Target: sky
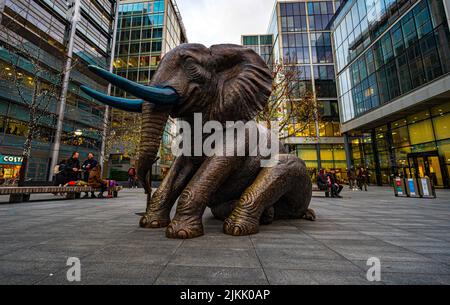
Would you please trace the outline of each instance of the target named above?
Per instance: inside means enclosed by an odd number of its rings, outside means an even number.
[[[246,34],[265,34],[268,28],[275,0],[176,0],[182,16],[190,43],[201,43],[208,47],[215,44],[230,43],[241,44],[241,35]]]

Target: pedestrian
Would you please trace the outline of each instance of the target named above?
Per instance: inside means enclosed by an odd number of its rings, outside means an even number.
[[[343,187],[339,182],[338,178],[337,178],[335,169],[332,169],[328,175],[327,176],[330,185],[331,191],[331,197],[334,198],[342,198],[342,196],[340,196],[340,194],[343,189]]]
[[[328,182],[327,175],[324,169],[321,169],[317,178],[317,183],[319,190],[320,190],[325,192],[325,196],[328,198],[330,195],[329,183]]]
[[[349,182],[349,186],[350,190],[355,190],[357,186],[356,172],[354,167],[352,166],[349,170],[348,168],[347,174]]]
[[[128,171],[128,175],[129,179],[128,180],[129,188],[137,188],[137,172],[135,167],[133,166],[132,165]]]
[[[75,182],[80,180],[80,170],[81,168],[79,158],[79,154],[78,152],[74,152],[71,157],[67,162],[65,169],[65,173],[67,180],[65,181],[70,182]]]
[[[98,163],[96,159],[95,161],[94,155],[93,153],[89,153],[88,158],[89,159],[85,160],[82,166],[83,174],[83,182],[84,180],[87,184],[89,179],[91,171],[98,166]],[[92,199],[93,198],[97,198],[96,197],[93,191],[91,194]],[[89,193],[85,193],[87,194],[83,197],[85,198],[87,198],[89,197]]]
[[[358,177],[359,187],[360,191],[363,191],[363,187],[366,192],[368,191],[368,181],[369,177],[368,176],[368,172],[365,168],[361,167],[359,171]]]
[[[107,181],[106,181],[101,178],[101,166],[99,165],[94,166],[89,172],[88,185],[89,186],[96,189],[100,189],[100,192],[98,196],[97,196],[93,193],[92,192],[93,196],[92,198],[104,198],[104,197],[103,193],[107,190]]]

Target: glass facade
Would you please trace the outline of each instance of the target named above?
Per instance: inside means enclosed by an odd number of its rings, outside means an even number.
[[[447,76],[450,71],[450,36],[444,0],[381,1],[368,0],[366,1],[348,1],[333,22],[333,36],[336,52],[340,114],[344,129],[349,137],[351,161],[356,166],[366,166],[372,174],[371,183],[391,185],[395,176],[414,177],[430,177],[434,185],[441,188],[449,186],[449,135],[450,102],[427,90],[420,95],[416,95],[417,100],[410,109],[383,108],[383,113],[377,111],[377,122],[373,121],[371,112],[385,105],[397,105],[405,100],[404,96],[419,89],[424,89]]]
[[[25,137],[28,132],[29,107],[35,82],[39,79],[42,91],[49,90],[60,84],[60,77],[64,61],[70,23],[68,19],[68,2],[64,0],[49,1],[17,0],[0,0],[0,110],[0,154],[21,155]],[[74,57],[76,63],[70,73],[70,82],[67,94],[67,102],[61,143],[60,159],[67,159],[74,150],[80,151],[82,158],[86,157],[88,152],[93,151],[98,157],[101,151],[104,106],[82,93],[79,87],[83,84],[105,92],[108,84],[87,72],[87,65],[94,64],[108,69],[110,62],[110,54],[116,4],[116,1],[102,0],[82,1],[80,19],[74,41]],[[48,107],[43,108],[45,114],[38,124],[40,132],[33,144],[33,151],[29,166],[28,179],[46,181],[49,170],[49,152],[55,139],[57,100],[51,99]],[[45,72],[36,76],[35,66],[27,55],[18,59],[15,52],[10,52],[12,47],[17,51],[23,50],[42,65],[46,67]],[[21,97],[14,84],[18,80],[21,88]]]
[[[243,45],[252,49],[263,58],[263,60],[270,66],[273,62],[272,45],[273,47],[273,35],[242,35],[242,45]]]
[[[449,187],[450,167],[450,101],[445,104],[429,108],[375,128],[369,133],[353,132],[351,140],[351,150],[353,165],[358,166],[366,166],[372,174],[370,182],[381,184],[391,184],[396,176],[402,176],[410,178],[428,175],[432,180],[435,186],[442,188]]]
[[[310,172],[314,180],[319,168],[331,169],[336,168],[345,180],[346,165],[344,149],[344,140],[340,131],[339,112],[335,75],[335,67],[331,34],[329,23],[341,3],[340,1],[277,1],[268,30],[269,34],[273,35],[273,57],[275,61],[280,62],[289,67],[298,70],[299,79],[292,84],[299,98],[304,94],[312,94],[317,101],[320,114],[320,121],[299,132],[294,133],[298,128],[294,125],[302,122],[293,122],[290,131],[289,138],[286,142],[290,147],[291,151],[306,161]]]
[[[348,1],[347,14],[337,19],[334,26],[334,39],[336,50],[339,90],[339,94],[341,102],[341,121],[345,123],[416,89],[450,72],[450,61],[448,57],[450,53],[450,36],[442,0],[400,1]]]
[[[139,2],[133,1],[122,1],[119,10],[119,27],[117,35],[117,50],[114,62],[115,73],[121,76],[145,85],[149,84],[163,56],[178,45],[187,42],[184,26],[175,1],[171,0],[148,0]],[[116,138],[120,139],[119,143],[115,143],[111,150],[112,155],[111,168],[113,175],[118,180],[128,179],[127,172],[130,164],[136,165],[137,160],[129,159],[125,147],[131,147],[135,150],[137,145],[129,145],[128,141],[136,141],[136,136],[132,136],[140,129],[130,130],[130,121],[135,125],[140,125],[139,116],[113,109],[112,121],[113,131]],[[174,138],[174,121],[170,119],[164,132],[160,154],[160,159],[154,167],[153,174],[155,179],[161,179],[172,163],[173,157],[170,152],[170,146]],[[126,93],[116,87],[114,93],[117,96],[133,98]]]

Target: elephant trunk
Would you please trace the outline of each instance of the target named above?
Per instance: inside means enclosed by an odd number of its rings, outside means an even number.
[[[151,174],[152,166],[156,160],[161,143],[162,136],[169,117],[170,109],[160,110],[161,109],[155,110],[153,105],[148,102],[144,102],[142,106],[142,121],[141,140],[139,156],[138,176],[144,187],[147,194],[151,194],[152,184]]]

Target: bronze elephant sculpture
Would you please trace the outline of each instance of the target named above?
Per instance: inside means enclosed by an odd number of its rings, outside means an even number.
[[[184,44],[165,54],[149,86],[137,84],[96,67],[89,67],[93,72],[140,99],[133,100],[107,96],[86,87],[81,87],[84,92],[101,102],[126,111],[142,112],[142,132],[138,176],[148,195],[147,209],[139,224],[144,228],[158,228],[167,227],[166,234],[169,238],[194,238],[204,234],[202,219],[206,207],[210,207],[214,216],[224,222],[224,233],[239,236],[258,233],[260,224],[269,224],[275,219],[315,219],[314,211],[309,209],[312,192],[312,185],[304,162],[296,157],[287,153],[280,144],[277,165],[261,168],[262,156],[183,156],[177,157],[167,176],[152,197],[151,180],[151,168],[156,159],[165,125],[169,117],[178,118],[193,124],[194,114],[201,113],[204,121],[217,121],[224,125],[229,121],[250,122],[261,111],[268,101],[272,91],[272,75],[266,64],[253,50],[236,45],[216,45],[209,48],[199,44]],[[170,212],[178,199],[175,217],[170,220]],[[244,142],[250,141],[250,135],[246,132]]]

